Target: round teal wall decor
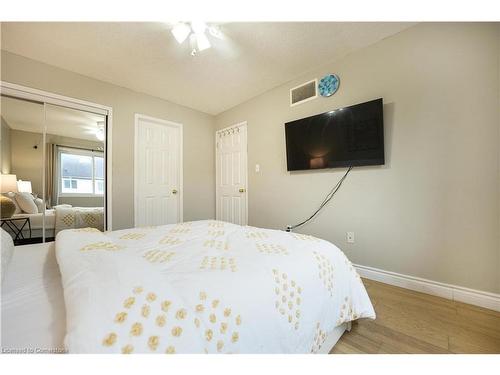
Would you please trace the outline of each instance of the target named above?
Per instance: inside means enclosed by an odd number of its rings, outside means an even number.
[[[330,74],[325,76],[319,81],[318,87],[319,93],[319,94],[324,97],[328,97],[333,95],[338,89],[339,87],[340,81],[339,77],[335,74]]]

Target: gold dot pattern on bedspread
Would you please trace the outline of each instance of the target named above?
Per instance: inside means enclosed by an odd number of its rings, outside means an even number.
[[[359,315],[353,308],[352,302],[349,297],[345,296],[341,306],[341,309],[338,321],[337,320],[337,325],[355,320],[359,318]]]
[[[207,269],[216,270],[220,270],[222,271],[227,270],[233,272],[237,272],[236,262],[234,258],[230,257],[205,256],[202,261],[199,268],[203,270]]]
[[[322,280],[323,284],[328,291],[331,297],[333,294],[333,267],[331,263],[327,257],[313,250],[313,254],[316,260],[318,268],[319,276],[320,280]]]
[[[130,308],[133,304],[134,306],[135,301],[135,297],[130,297],[128,298],[124,301],[123,306],[126,308]]]
[[[291,236],[298,240],[303,241],[308,241],[319,242],[320,240],[318,238],[308,235],[297,233],[291,233]]]
[[[208,230],[208,236],[210,236],[215,238],[224,236],[225,233],[224,230]]]
[[[349,270],[360,283],[363,284],[360,276],[357,272],[353,265],[343,253],[342,255],[344,258],[345,265],[347,266]]]
[[[103,340],[103,346],[113,346],[116,342],[117,338],[117,334],[115,333],[111,333],[107,335],[106,335],[104,339]]]
[[[196,316],[193,321],[196,328],[202,329],[202,333],[205,338],[206,344],[205,352],[215,352],[219,353],[226,352],[233,352],[235,344],[239,341],[239,327],[242,323],[242,319],[240,314],[235,314],[230,306],[226,306],[217,298],[213,299],[208,296],[206,292],[202,291],[199,297],[200,303],[196,306],[195,311]],[[201,321],[205,321],[205,327],[202,326]]]
[[[96,228],[88,227],[84,227],[86,228],[79,228],[73,229],[70,231],[77,232],[85,232],[89,233],[94,232],[95,234],[95,232],[99,233],[100,231]]]
[[[171,246],[179,244],[183,242],[178,238],[171,236],[168,235],[164,237],[159,241],[160,244],[167,245]]]
[[[148,346],[152,351],[156,351],[160,342],[160,340],[158,336],[150,336],[148,340]]]
[[[175,252],[173,252],[162,250],[148,250],[143,254],[143,258],[150,262],[151,263],[162,263],[169,262],[171,259],[175,254]]]
[[[256,242],[256,247],[259,252],[265,254],[290,255],[289,254],[287,250],[284,246],[283,246],[279,244],[270,244],[266,243]]]
[[[192,230],[188,227],[184,226],[177,226],[173,228],[169,231],[169,233],[174,234],[183,234],[188,233]]]
[[[311,351],[311,353],[316,353],[320,350],[326,339],[326,332],[321,329],[319,321],[316,325],[316,328],[312,346]]]
[[[129,232],[119,237],[120,239],[129,240],[138,240],[143,239],[146,235],[145,233]]]
[[[185,309],[179,309],[176,313],[176,319],[181,320],[185,319],[187,316],[187,310]]]
[[[273,269],[272,272],[275,284],[275,297],[276,295],[275,307],[278,313],[296,330],[298,329],[300,321],[301,313],[300,306],[302,302],[302,289],[294,280],[290,279],[286,273],[281,272],[277,269]]]
[[[165,301],[162,301],[161,306],[162,311],[167,312],[168,312],[171,305],[172,304],[171,301],[167,300],[163,300]]]
[[[146,318],[149,317],[149,316],[151,309],[149,305],[148,304],[144,304],[142,307],[141,311],[141,315]]]
[[[210,240],[205,240],[203,244],[204,247],[214,248],[218,250],[229,250],[229,244],[225,241],[216,240],[212,239],[208,239]]]
[[[268,234],[266,232],[260,231],[254,231],[250,230],[252,231],[247,231],[245,234],[246,238],[251,239],[264,239],[268,238]]]
[[[122,347],[122,353],[125,354],[129,354],[133,353],[134,347],[131,345],[129,344]]]
[[[166,323],[166,316],[163,314],[156,316],[156,325],[159,327],[164,327]]]
[[[216,229],[224,228],[224,222],[213,221],[208,223],[208,226],[212,228],[218,228]]]
[[[102,250],[110,251],[114,251],[123,249],[125,247],[112,243],[114,242],[95,242],[97,243],[93,243],[86,245],[79,250],[81,251]]]
[[[177,326],[173,327],[175,328],[172,328],[171,332],[172,336],[177,337],[181,336],[182,332],[183,331],[181,327]]]
[[[142,324],[139,322],[137,322],[133,324],[131,328],[130,333],[133,336],[139,336],[142,334],[143,328]]]
[[[74,214],[65,214],[61,219],[64,224],[69,227],[73,225],[75,221]]]
[[[116,312],[113,316],[113,328],[103,334],[101,343],[112,350],[128,354],[136,352],[166,353],[171,354],[176,353],[180,343],[179,339],[189,331],[195,330],[204,338],[205,346],[205,352],[228,353],[235,352],[240,338],[240,328],[243,321],[241,315],[233,311],[232,307],[224,304],[219,298],[212,298],[204,291],[200,291],[197,296],[197,303],[192,306],[183,306],[173,302],[168,297],[146,289],[141,286],[131,287],[131,295],[124,297],[122,305],[125,310]]]
[[[128,315],[127,312],[121,312],[117,314],[116,313],[115,322],[118,323],[123,323],[126,319]]]

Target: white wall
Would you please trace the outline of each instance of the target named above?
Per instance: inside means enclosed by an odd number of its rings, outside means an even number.
[[[10,145],[11,129],[2,117],[0,117],[1,132],[0,133],[0,172],[3,174],[9,174],[11,169],[11,150]]]
[[[302,76],[221,114],[216,117],[216,128],[222,128],[241,121],[248,121],[249,157],[249,225],[273,228],[284,228],[305,218],[317,207],[331,187],[344,173],[344,169],[290,173],[286,171],[284,127],[285,122],[380,97],[384,98],[386,166],[355,168],[333,200],[313,222],[300,230],[326,239],[338,245],[353,262],[386,270],[493,292],[500,292],[499,201],[499,28],[497,24],[421,24]],[[289,89],[303,82],[334,72],[340,76],[340,90],[331,98],[320,98],[290,109],[289,102]],[[345,231],[355,231],[356,242],[352,245],[345,242]],[[260,163],[261,173],[255,173],[255,163]]]

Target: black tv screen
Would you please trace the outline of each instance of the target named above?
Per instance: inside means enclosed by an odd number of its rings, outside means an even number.
[[[285,124],[287,163],[288,171],[355,166],[384,165],[383,104],[382,98],[338,109],[302,119],[289,122]]]

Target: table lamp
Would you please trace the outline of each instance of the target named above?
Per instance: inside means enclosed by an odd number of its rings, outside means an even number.
[[[10,174],[2,174],[0,177],[0,193],[17,192],[18,190],[17,183],[17,179],[16,175]],[[16,204],[8,197],[0,194],[0,214],[1,218],[10,218],[14,213],[16,209]]]
[[[18,180],[17,183],[18,190],[19,192],[23,192],[32,193],[32,185],[31,181]]]

